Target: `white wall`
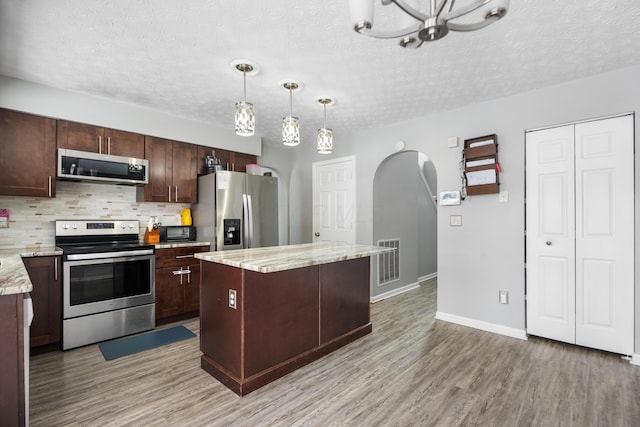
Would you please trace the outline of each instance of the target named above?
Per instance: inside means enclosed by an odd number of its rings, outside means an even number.
[[[261,136],[242,137],[235,135],[231,122],[227,130],[204,123],[169,115],[163,112],[105,99],[53,88],[0,75],[0,107],[60,119],[64,119],[175,140],[257,155],[261,155]]]
[[[332,157],[357,156],[357,243],[372,244],[372,188],[375,171],[380,162],[393,152],[395,143],[400,139],[406,141],[407,149],[424,152],[433,161],[438,173],[438,191],[460,189],[459,163],[462,148],[447,148],[447,137],[458,136],[461,140],[494,133],[498,136],[500,162],[505,172],[500,175],[501,189],[509,191],[509,203],[499,203],[497,195],[471,196],[458,207],[438,207],[438,312],[519,331],[525,329],[524,276],[524,132],[528,129],[621,113],[640,110],[640,65],[530,92],[413,119],[387,126],[348,134],[337,129]],[[294,156],[294,170],[298,175],[299,184],[290,195],[300,208],[298,215],[291,213],[292,227],[300,241],[310,241],[311,229],[311,163],[328,157],[315,154],[313,144],[304,144]],[[636,349],[640,348],[640,288],[636,278]],[[462,214],[463,227],[449,227],[450,214]],[[510,291],[509,305],[498,304],[498,290]],[[636,226],[636,241],[640,244],[640,227]],[[636,190],[636,204],[640,200]],[[636,143],[640,136],[636,131]],[[636,176],[636,188],[640,182]]]

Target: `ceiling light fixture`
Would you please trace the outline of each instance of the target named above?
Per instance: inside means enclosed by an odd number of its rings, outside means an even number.
[[[324,120],[322,128],[318,129],[317,134],[317,149],[318,153],[325,154],[332,153],[333,149],[333,130],[326,127],[326,109],[327,105],[331,105],[335,104],[335,100],[327,97],[323,97],[316,99],[317,103],[323,106],[324,112]]]
[[[242,136],[249,136],[254,135],[255,129],[255,111],[252,103],[246,102],[246,73],[254,71],[253,65],[246,63],[234,63],[234,67],[243,74],[244,86],[244,96],[242,101],[236,103],[235,120],[235,134]]]
[[[289,146],[296,146],[300,144],[300,126],[298,117],[294,117],[292,113],[292,95],[293,91],[299,91],[302,87],[302,83],[291,81],[281,82],[281,85],[284,89],[289,91],[290,103],[290,115],[283,117],[282,126],[282,140],[284,145]]]
[[[509,0],[474,0],[454,9],[456,0],[429,0],[429,11],[425,13],[419,11],[409,4],[417,1],[411,0],[350,0],[350,10],[354,31],[371,37],[384,39],[399,38],[399,45],[406,48],[418,48],[426,41],[436,41],[447,35],[449,31],[474,31],[485,27],[505,16],[509,8]],[[373,29],[374,3],[378,1],[384,6],[394,5],[403,13],[400,24],[401,29],[386,31],[377,31]]]

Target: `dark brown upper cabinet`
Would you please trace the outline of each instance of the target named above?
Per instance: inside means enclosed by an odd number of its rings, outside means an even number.
[[[0,194],[14,196],[32,196],[55,197],[56,159],[56,121],[52,119],[5,109],[0,109],[0,169],[2,176],[0,183]]]
[[[58,120],[57,135],[57,147],[62,148],[128,157],[140,158],[144,158],[144,135],[125,131],[99,127],[88,124],[73,122],[62,120]]]

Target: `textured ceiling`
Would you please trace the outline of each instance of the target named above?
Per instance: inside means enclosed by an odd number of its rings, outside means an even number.
[[[343,132],[367,128],[529,90],[640,63],[640,0],[596,0],[512,0],[510,11],[504,19],[478,32],[450,33],[446,38],[414,50],[402,49],[393,41],[378,40],[356,34],[351,28],[347,0],[245,0],[223,1],[197,0],[100,0],[0,0],[0,74],[59,88],[136,104],[232,129],[235,102],[242,99],[242,76],[229,65],[235,59],[246,58],[260,65],[259,74],[247,78],[247,100],[256,106],[257,130],[267,144],[280,144],[281,119],[289,110],[289,96],[278,84],[284,79],[300,80],[305,87],[293,97],[294,115],[300,116],[303,143],[314,143],[316,129],[322,125],[322,109],[313,102],[316,97],[328,95],[337,99],[336,105],[327,109],[327,125],[334,129],[337,144]]]

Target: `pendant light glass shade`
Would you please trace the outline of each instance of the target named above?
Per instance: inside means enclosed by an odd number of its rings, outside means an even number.
[[[300,84],[293,82],[286,82],[282,84],[283,88],[289,91],[290,99],[290,114],[284,117],[282,123],[282,141],[285,146],[296,146],[300,144],[300,128],[299,119],[292,114],[292,91],[300,88]]]
[[[255,114],[253,104],[243,101],[236,103],[235,122],[235,134],[242,136],[249,136],[254,135],[255,129]]]
[[[332,153],[333,149],[333,133],[332,129],[324,128],[319,128],[317,135],[317,149],[318,153],[323,154],[327,154]]]
[[[296,146],[300,144],[300,131],[299,118],[291,116],[287,116],[283,118],[282,127],[282,136],[283,144],[287,146]]]
[[[250,136],[254,135],[255,129],[255,111],[252,103],[246,102],[246,73],[253,71],[253,65],[242,63],[234,66],[239,71],[243,73],[244,87],[244,96],[243,101],[236,103],[235,122],[235,133],[240,136]]]
[[[326,106],[334,103],[334,100],[327,98],[321,98],[316,101],[323,106],[324,112],[324,120],[322,128],[318,129],[317,134],[317,149],[318,153],[323,154],[327,154],[332,153],[333,149],[333,130],[326,127]]]

